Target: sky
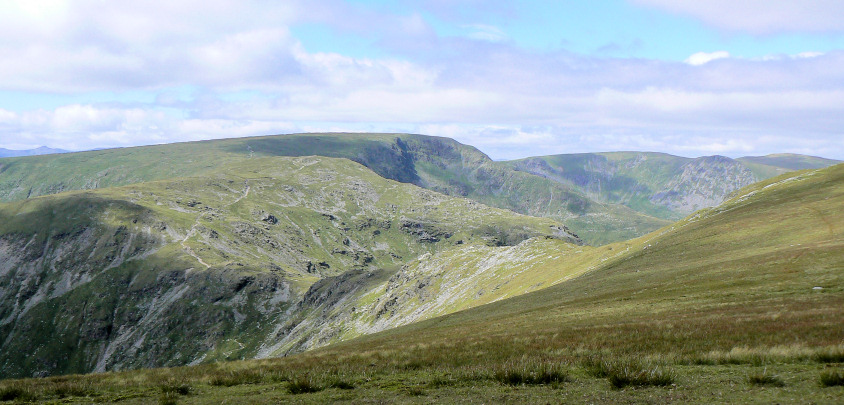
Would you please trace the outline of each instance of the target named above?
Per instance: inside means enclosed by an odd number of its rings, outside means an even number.
[[[733,157],[789,152],[844,159],[844,0],[560,0],[556,1],[466,0],[252,0],[115,1],[0,0],[0,147],[21,150],[41,146],[77,150],[298,132],[406,132],[449,137],[477,147],[496,160],[551,154],[627,150],[664,152],[683,156],[724,155]]]

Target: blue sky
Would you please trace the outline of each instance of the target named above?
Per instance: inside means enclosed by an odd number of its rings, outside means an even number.
[[[505,159],[544,154],[616,150],[648,150],[691,156],[718,154],[733,156],[794,152],[844,159],[844,2],[831,0],[778,1],[770,0],[647,0],[561,1],[395,0],[238,1],[118,2],[45,0],[0,2],[0,136],[0,147],[22,149],[43,145],[74,150],[280,133],[328,131],[389,131],[448,136],[476,146],[494,158]]]

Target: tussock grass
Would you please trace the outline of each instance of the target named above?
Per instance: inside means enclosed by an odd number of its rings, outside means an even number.
[[[750,374],[747,379],[748,383],[751,385],[762,386],[783,387],[787,384],[778,376],[768,372],[767,367],[760,373]]]
[[[37,399],[37,396],[34,395],[29,388],[19,385],[11,385],[0,388],[0,401],[13,401],[17,400],[24,401],[29,401]]]
[[[178,400],[180,396],[178,393],[172,392],[165,392],[160,395],[158,399],[158,405],[174,405],[178,404]]]
[[[293,380],[287,382],[287,389],[290,394],[298,395],[299,394],[312,393],[321,391],[325,388],[318,384],[310,377],[305,376],[292,379]]]
[[[434,389],[442,387],[446,387],[455,385],[456,381],[446,376],[440,375],[436,375],[430,379],[426,385],[428,388],[432,388]]]
[[[355,388],[355,386],[351,381],[335,378],[329,381],[327,385],[328,388],[333,388],[345,390],[350,390]]]
[[[844,371],[838,370],[828,370],[820,373],[819,378],[820,385],[823,387],[844,386]]]
[[[97,396],[98,393],[90,380],[82,380],[78,381],[70,380],[61,380],[53,385],[53,386],[50,390],[52,394],[58,398],[75,397],[82,397]]]
[[[185,383],[175,382],[171,382],[166,384],[160,385],[159,388],[163,394],[168,394],[172,393],[178,395],[190,395],[192,388],[189,384]]]
[[[642,365],[635,363],[625,363],[613,368],[608,376],[608,380],[612,386],[619,389],[629,386],[667,386],[673,384],[675,380],[674,373],[661,366],[647,365]]]
[[[835,345],[815,347],[808,347],[801,345],[792,345],[790,346],[755,347],[740,346],[734,347],[728,351],[716,350],[697,356],[679,361],[683,364],[713,365],[732,364],[748,364],[758,366],[775,363],[817,362],[822,363],[833,363],[844,362],[844,345]]]
[[[599,378],[607,378],[612,386],[619,389],[629,386],[667,386],[673,384],[676,378],[674,372],[663,365],[650,361],[641,361],[634,359],[607,359],[596,357],[588,357],[581,363],[589,375]]]
[[[257,384],[263,382],[269,378],[267,376],[257,372],[246,370],[242,370],[240,371],[234,371],[224,372],[211,376],[209,384],[213,386],[219,386],[228,387],[246,384]]]
[[[544,385],[558,383],[562,383],[572,380],[564,367],[561,363],[538,362],[523,362],[506,364],[494,371],[493,378],[500,383],[508,385]]]
[[[813,358],[816,361],[820,363],[844,363],[844,345],[838,345],[836,346],[832,346],[820,349],[815,352]]]

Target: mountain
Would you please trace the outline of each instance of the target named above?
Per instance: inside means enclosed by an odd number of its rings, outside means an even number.
[[[5,157],[34,156],[39,155],[52,154],[69,153],[70,151],[59,149],[50,148],[45,146],[42,146],[34,149],[24,150],[13,150],[2,148],[0,148],[0,158]]]
[[[13,201],[72,190],[93,189],[125,185],[184,176],[200,176],[216,171],[219,164],[243,161],[255,157],[316,155],[349,159],[364,165],[385,178],[413,184],[444,194],[469,198],[484,204],[528,215],[547,217],[564,223],[589,244],[596,245],[638,236],[670,223],[622,205],[595,201],[577,188],[528,173],[513,170],[507,163],[495,162],[476,149],[447,138],[402,134],[297,134],[291,135],[230,139],[83,152],[69,154],[7,159],[0,160],[0,201]]]
[[[128,186],[65,192],[0,205],[0,377],[60,374],[173,365],[289,353],[444,313],[548,285],[567,274],[544,272],[537,262],[573,249],[582,243],[561,224],[549,219],[529,217],[389,180],[348,159],[313,157],[258,157],[217,164],[201,176],[137,183]],[[355,327],[330,327],[317,320],[328,314],[313,309],[328,302],[356,319]],[[485,257],[484,272],[470,270],[452,279],[437,277],[441,271],[469,264],[469,253]]]
[[[543,177],[579,190],[594,200],[605,203],[624,205],[636,211],[662,219],[677,220],[699,209],[715,206],[726,200],[731,193],[750,184],[794,170],[827,167],[840,162],[834,160],[798,155],[774,155],[733,159],[722,156],[706,156],[692,159],[659,153],[635,152],[610,152],[558,155],[529,158],[508,162],[514,169]]]
[[[562,280],[546,288],[431,319],[350,340],[290,357],[162,370],[150,370],[0,383],[0,389],[12,398],[116,401],[140,403],[156,400],[214,402],[234,398],[243,402],[456,402],[587,402],[734,403],[779,401],[834,403],[841,398],[840,369],[844,356],[844,304],[844,164],[828,168],[791,173],[743,188],[717,207],[699,211],[678,222],[637,239],[596,248],[571,246],[555,257],[538,257],[546,271],[555,269]],[[330,312],[333,288],[317,285],[309,291],[324,299],[322,309]],[[439,279],[447,280],[451,271],[465,272],[460,266],[444,265]],[[430,254],[444,259],[467,252],[439,250]],[[541,236],[515,245],[554,242]],[[482,251],[474,269],[486,258],[501,260]],[[420,267],[411,263],[406,273]]]
[[[816,169],[831,166],[842,162],[841,161],[812,156],[801,155],[797,154],[772,154],[764,156],[751,156],[735,159],[749,168],[758,178],[763,179],[774,177],[793,170]]]

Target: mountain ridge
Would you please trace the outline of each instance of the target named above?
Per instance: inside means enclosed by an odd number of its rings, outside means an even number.
[[[508,263],[513,257],[507,249],[524,249],[540,268],[521,285],[531,285],[537,277],[561,282],[480,305],[283,358],[209,364],[190,367],[4,382],[0,387],[22,398],[76,402],[96,400],[142,403],[177,392],[176,398],[194,402],[214,402],[235,396],[245,402],[392,401],[396,402],[459,401],[470,397],[480,403],[499,400],[538,401],[642,402],[709,403],[714,399],[729,403],[758,401],[837,402],[841,390],[823,382],[842,362],[844,284],[840,270],[844,264],[844,165],[790,173],[742,188],[717,207],[700,210],[678,222],[641,237],[596,248],[571,244],[541,235],[508,247],[471,243],[481,260],[502,253]],[[371,308],[359,314],[400,314],[402,305],[388,305],[393,297],[410,294],[421,300],[430,297],[416,287],[427,279],[401,276],[425,267],[442,268],[458,278],[465,274],[458,264],[468,260],[448,261],[450,255],[472,255],[471,250],[445,249],[417,256],[418,263],[391,274],[348,273],[311,286],[306,296],[314,311],[324,314],[329,327],[334,313],[343,324],[355,323],[341,311],[334,312],[348,292],[370,302]],[[339,330],[331,326],[323,337],[336,338]],[[760,375],[779,384],[758,383]],[[440,267],[435,256],[452,264]],[[422,272],[445,280],[439,272]],[[471,266],[486,274],[484,266]],[[486,249],[501,249],[491,255]],[[549,269],[557,273],[547,279]]]
[[[733,190],[756,179],[734,164],[723,163],[700,168],[710,175],[701,177],[693,172],[673,174],[677,181],[671,186],[669,173],[663,173],[664,184],[648,184],[635,176],[616,176],[608,180],[609,190],[596,190],[607,173],[579,168],[585,178],[596,180],[591,185],[565,179],[568,173],[556,177],[519,167],[520,161],[496,162],[477,149],[448,138],[406,134],[320,134],[316,133],[227,139],[94,151],[30,158],[0,159],[0,201],[11,201],[68,190],[100,188],[212,172],[215,164],[243,160],[253,156],[293,156],[318,155],[351,159],[370,168],[383,177],[414,184],[442,193],[470,198],[485,204],[529,215],[548,217],[564,223],[589,244],[599,245],[642,235],[680,218],[691,210],[720,202]],[[630,152],[613,152],[602,154],[556,155],[561,156],[600,156],[611,164]],[[666,162],[690,159],[655,153],[637,153],[643,156],[662,156],[657,161]],[[632,195],[620,195],[619,186],[633,189]],[[728,173],[733,173],[732,184],[720,181]],[[770,165],[764,170],[784,170]],[[642,193],[637,187],[652,191]]]

